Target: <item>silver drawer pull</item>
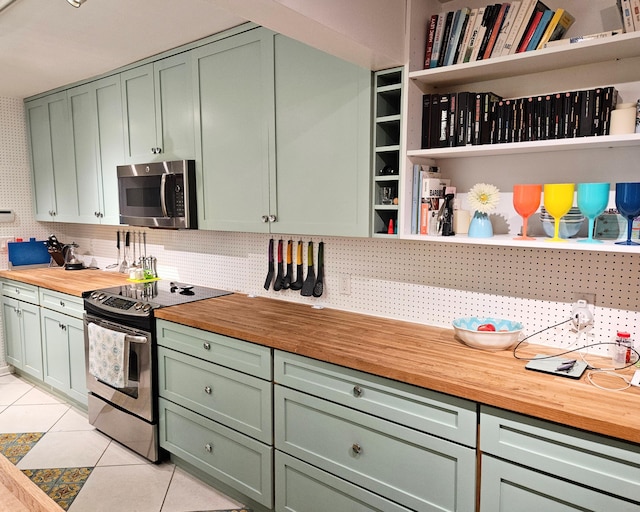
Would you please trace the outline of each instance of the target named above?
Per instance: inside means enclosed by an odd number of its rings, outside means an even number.
[[[60,306],[65,307],[65,303],[61,300],[59,301],[60,305]]]
[[[358,443],[354,443],[352,446],[352,450],[355,455],[359,455],[361,453],[362,449],[362,448]]]
[[[353,387],[353,395],[356,397],[358,397],[362,396],[363,390],[360,386],[357,385]]]
[[[15,291],[16,294],[20,294],[20,290],[16,288]]]
[[[205,386],[204,390],[205,392],[206,393],[210,395],[212,392],[212,388],[209,386]]]
[[[207,443],[206,445],[205,443],[205,450],[210,453],[212,452],[212,448],[213,449],[211,444]]]
[[[206,350],[210,350],[211,348],[211,347],[210,343],[206,342],[203,343],[203,348]]]

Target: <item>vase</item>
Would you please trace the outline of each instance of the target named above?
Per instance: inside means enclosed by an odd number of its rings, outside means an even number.
[[[493,236],[493,231],[491,221],[487,213],[476,211],[473,216],[469,225],[468,233],[468,237],[473,238],[488,238]]]

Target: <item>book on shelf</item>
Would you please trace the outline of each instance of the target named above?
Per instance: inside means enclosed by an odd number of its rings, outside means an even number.
[[[494,47],[498,37],[506,15],[507,15],[510,5],[509,3],[496,4],[500,6],[494,19],[493,25],[490,30],[490,34],[488,38],[487,44],[482,58],[487,59],[491,57]]]
[[[535,10],[526,28],[526,30],[516,50],[516,53],[521,53],[526,51],[528,45],[532,38],[537,26],[542,18],[544,11],[542,10]]]
[[[606,31],[592,34],[576,36],[568,38],[560,39],[548,42],[544,44],[544,48],[548,48],[558,46],[578,43],[584,41],[606,38],[617,35],[622,32],[619,29],[614,31]]]
[[[437,66],[439,67],[443,66],[449,39],[450,38],[453,21],[457,11],[449,11],[446,16],[445,21],[443,26],[441,47],[440,48],[440,52],[438,56]]]
[[[636,31],[640,30],[640,0],[630,0],[630,5],[631,17]]]
[[[427,40],[425,50],[425,59],[424,68],[426,69],[430,68],[431,57],[432,53],[436,27],[439,16],[435,14],[431,16],[427,34]]]
[[[631,0],[617,0],[617,3],[621,17],[622,25],[624,32],[632,32],[637,29],[635,27],[631,9]]]
[[[478,52],[474,60],[482,60],[491,36],[500,8],[501,4],[488,5],[485,11],[482,28],[484,29],[482,32],[482,39],[478,48]]]
[[[541,49],[545,47],[546,43],[560,39],[564,36],[575,20],[574,16],[564,9],[560,8],[555,11],[549,23],[538,44],[537,49]]]
[[[470,11],[463,37],[462,37],[459,45],[459,49],[456,61],[457,64],[464,62],[464,58],[474,29],[479,10],[479,8],[475,8]]]
[[[636,122],[635,133],[640,133],[640,99],[638,99],[636,103]]]
[[[446,187],[450,185],[450,180],[441,177],[436,174],[434,177],[432,172],[421,170],[419,214],[419,233],[423,235],[438,235],[438,215]]]
[[[431,54],[429,68],[434,68],[438,66],[438,62],[441,48],[442,44],[442,35],[446,18],[446,14],[442,14],[444,15],[439,15],[437,20]]]
[[[521,22],[516,33],[515,32],[513,42],[509,50],[509,54],[511,54],[524,51],[523,42],[533,35],[532,28],[532,24],[534,30],[540,18],[539,13],[542,13],[549,8],[540,0],[523,0],[523,5],[519,17]],[[514,24],[514,29],[516,28]]]
[[[525,50],[525,51],[529,51],[536,50],[545,31],[555,12],[547,8],[543,13],[537,26]]]
[[[433,95],[429,94],[425,94],[423,97],[422,126],[421,139],[421,148],[426,149],[431,147],[430,135],[431,127],[431,103]]]
[[[504,19],[490,57],[497,57],[502,55],[505,48],[505,44],[507,40],[509,33],[512,28],[521,4],[520,0],[515,0],[511,2]]]
[[[443,64],[445,66],[455,64],[459,49],[460,38],[468,20],[470,9],[468,8],[463,8],[456,11],[452,23],[450,35],[448,41]]]
[[[464,47],[463,62],[469,62],[473,60],[472,57],[474,50],[479,49],[479,45],[481,40],[480,30],[486,7],[479,7],[476,14],[473,25],[470,32],[468,41]]]
[[[521,0],[520,6],[513,21],[512,26],[507,35],[506,40],[502,49],[501,55],[507,55],[515,53],[518,45],[533,11],[533,9],[537,0]]]

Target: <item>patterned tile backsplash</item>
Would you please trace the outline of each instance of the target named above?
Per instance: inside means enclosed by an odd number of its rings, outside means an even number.
[[[459,316],[495,316],[522,321],[527,336],[570,317],[574,291],[596,293],[595,327],[580,343],[609,342],[618,328],[628,330],[637,338],[640,334],[637,305],[640,301],[640,255],[581,251],[464,245],[403,240],[284,236],[284,240],[304,241],[325,242],[325,290],[321,298],[305,297],[292,290],[266,291],[263,287],[267,271],[267,248],[270,235],[205,231],[171,231],[132,229],[135,233],[146,232],[147,254],[157,257],[160,277],[274,298],[447,327]],[[86,263],[103,267],[116,262],[116,227],[36,222],[33,215],[25,123],[21,100],[0,97],[0,207],[16,210],[16,221],[12,224],[0,224],[0,236],[43,237],[54,232],[62,242],[76,241],[80,246],[78,252]],[[531,341],[564,347],[576,342],[576,337],[565,324],[538,335]],[[6,268],[6,254],[0,254],[0,268]],[[609,348],[605,346],[594,350],[605,354]],[[0,345],[0,369],[4,363]]]

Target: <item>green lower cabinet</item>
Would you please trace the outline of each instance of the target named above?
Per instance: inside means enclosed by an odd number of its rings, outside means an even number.
[[[36,305],[17,300],[10,297],[2,297],[3,332],[6,349],[6,355],[7,361],[16,368],[40,380],[43,378],[43,364],[40,325],[40,307]]]
[[[475,475],[476,461],[475,449],[456,444],[419,431],[277,385],[274,393],[275,445],[277,449],[398,504],[420,511],[450,511],[467,512],[475,509],[476,481]]]
[[[279,512],[325,512],[329,511],[370,512],[409,512],[410,510],[373,493],[303,462],[279,451],[275,452],[275,491],[276,497],[275,510]]]
[[[483,454],[482,459],[482,470],[480,512],[601,512],[637,512],[640,508],[640,504],[634,503],[545,474]]]
[[[84,330],[82,320],[54,311],[42,308],[41,313],[41,326],[43,350],[44,376],[44,382],[84,405],[87,405],[87,396],[84,354]]]
[[[273,448],[267,445],[164,399],[159,398],[159,416],[160,446],[209,475],[268,508],[273,507]]]

